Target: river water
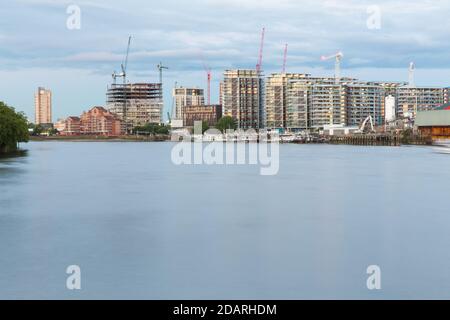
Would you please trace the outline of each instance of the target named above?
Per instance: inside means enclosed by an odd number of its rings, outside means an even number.
[[[450,211],[449,204],[450,156],[437,153],[426,147],[401,147],[395,148],[316,145],[281,145],[279,173],[272,176],[261,176],[257,166],[243,165],[238,166],[174,165],[171,159],[172,143],[72,142],[32,142],[21,146],[28,152],[20,157],[0,158],[0,298],[7,299],[80,299],[313,299],[347,299],[450,298]],[[66,269],[70,264],[81,267],[81,290],[68,290]],[[381,290],[368,290],[366,269],[371,265],[378,265],[381,271]]]

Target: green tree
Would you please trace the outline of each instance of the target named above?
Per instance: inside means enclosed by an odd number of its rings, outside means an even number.
[[[51,129],[50,130],[49,128],[48,133],[53,136],[55,135],[58,135],[59,131],[57,129],[53,128]]]
[[[40,125],[39,124],[34,126],[32,135],[34,136],[38,136],[42,134],[44,132],[44,128]]]
[[[28,142],[29,138],[28,129],[27,119],[23,113],[18,113],[11,107],[0,101],[0,152],[8,152],[16,150],[18,142]]]
[[[404,130],[401,133],[401,137],[400,139],[402,144],[410,144],[413,142],[414,138],[413,130],[409,128]]]
[[[237,128],[237,124],[235,119],[233,117],[229,116],[223,116],[218,122],[216,126],[217,129],[224,133],[229,129],[235,130]]]
[[[167,126],[163,124],[161,125],[159,125],[157,129],[156,127],[156,134],[162,134],[166,135],[169,134],[170,127]]]
[[[149,123],[143,126],[134,127],[133,131],[134,133],[141,134],[143,133],[148,134],[169,134],[170,127],[166,125],[162,124],[151,124]]]
[[[208,122],[204,121],[202,121],[202,134],[206,132],[206,131],[210,129]]]

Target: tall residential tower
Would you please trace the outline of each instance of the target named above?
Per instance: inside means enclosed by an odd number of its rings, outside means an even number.
[[[263,98],[263,90],[264,82],[260,72],[256,70],[248,70],[239,69],[235,70],[226,70],[224,74],[224,79],[222,87],[223,113],[226,116],[230,116],[236,119],[237,123],[239,129],[257,129],[263,127],[264,112],[263,107],[264,103]]]
[[[190,88],[178,87],[173,89],[173,96],[175,104],[175,108],[174,113],[172,116],[173,119],[179,120],[183,119],[183,113],[184,107],[197,106],[201,106],[205,104],[204,95],[204,90],[197,88]]]
[[[40,86],[35,94],[35,124],[48,124],[52,123],[52,95],[51,91],[41,87]]]

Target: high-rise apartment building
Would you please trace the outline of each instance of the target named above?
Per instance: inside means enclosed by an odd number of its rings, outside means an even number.
[[[40,86],[35,94],[35,124],[48,124],[52,123],[52,95],[51,91],[41,87]]]
[[[336,84],[334,78],[330,81],[321,81],[312,83],[310,90],[310,96],[308,112],[308,122],[310,128],[322,128],[329,125],[347,125],[346,88],[341,84]]]
[[[288,126],[287,122],[289,122],[287,104],[288,106],[288,85],[291,80],[305,79],[310,76],[306,74],[280,73],[282,74],[273,74],[268,77],[265,84],[265,128],[285,128]]]
[[[308,114],[310,102],[311,95],[310,84],[304,81],[289,81],[287,87],[286,110],[286,128],[294,131],[303,130],[309,129],[309,125],[308,121],[309,119]]]
[[[390,120],[395,119],[397,115],[401,117],[405,115],[415,116],[416,112],[435,109],[445,102],[445,89],[437,88],[409,87],[405,83],[383,82],[367,82],[349,78],[341,78],[338,84],[334,78],[315,78],[305,74],[272,74],[267,80],[265,94],[265,103],[266,127],[270,129],[277,128],[284,128],[290,130],[316,129],[331,125],[348,126],[359,126],[370,115],[376,125],[382,125],[386,120],[386,113]]]
[[[185,107],[197,106],[201,106],[205,104],[204,95],[204,90],[196,88],[186,88],[180,87],[173,89],[173,95],[175,106],[174,114],[172,116],[173,119],[179,120],[183,119],[183,111]]]
[[[366,82],[353,82],[344,84],[346,97],[345,97],[347,116],[346,124],[349,126],[360,126],[368,116],[372,117],[373,121],[376,125],[380,125],[384,123],[385,113],[384,114],[385,106],[385,92],[381,86],[376,83]]]
[[[444,88],[444,104],[450,103],[450,87],[446,87],[448,88]]]
[[[224,116],[230,116],[236,119],[237,123],[239,129],[257,129],[264,126],[264,107],[263,93],[264,81],[261,75],[261,73],[255,70],[234,69],[236,70],[226,70],[224,74],[224,79],[222,87],[223,112]]]
[[[416,117],[417,112],[434,110],[444,104],[445,91],[443,88],[423,87],[418,87],[405,86],[397,88],[397,114],[401,117],[405,116]]]
[[[314,78],[304,74],[304,77],[288,80],[287,87],[286,128],[292,130],[299,130],[319,128],[331,125],[346,125],[348,116],[347,111],[347,89],[342,82],[337,84],[334,78]],[[354,80],[345,78],[341,81],[352,81]]]

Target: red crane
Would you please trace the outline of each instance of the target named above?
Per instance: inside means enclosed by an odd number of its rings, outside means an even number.
[[[211,105],[211,69],[206,63],[202,57],[203,66],[205,71],[206,71],[207,75],[207,105]]]
[[[265,29],[263,26],[261,37],[261,41],[259,55],[258,61],[256,67],[256,69],[258,73],[260,72],[262,68],[263,53],[264,43],[265,33]]]
[[[282,73],[284,74],[286,71],[287,54],[288,48],[288,44],[285,44],[284,55],[283,62]]]

